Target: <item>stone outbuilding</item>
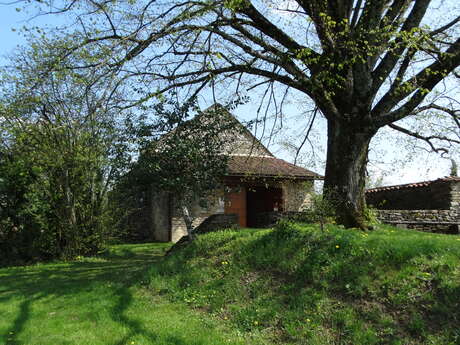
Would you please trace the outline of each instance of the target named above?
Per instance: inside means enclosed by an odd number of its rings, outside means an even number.
[[[224,154],[229,156],[227,173],[222,178],[222,187],[218,190],[213,191],[204,206],[197,202],[192,209],[192,213],[195,219],[194,226],[227,227],[235,225],[242,227],[260,227],[266,225],[264,220],[272,213],[298,212],[310,206],[310,196],[313,191],[313,181],[323,177],[313,172],[285,161],[276,157],[239,122],[240,130],[227,133],[222,133],[227,139],[228,146],[224,148]],[[186,234],[186,228],[173,196],[163,192],[152,190],[151,195],[147,204],[148,225],[151,239],[158,241],[177,241]],[[233,116],[222,108],[222,112],[227,112],[227,116]]]
[[[367,203],[378,210],[378,217],[382,222],[408,228],[429,231],[437,231],[457,233],[460,222],[460,177],[451,176],[429,181],[375,188],[366,191],[366,199]]]

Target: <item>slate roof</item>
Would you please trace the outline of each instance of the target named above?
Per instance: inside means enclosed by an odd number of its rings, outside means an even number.
[[[299,179],[309,180],[316,179],[323,179],[322,176],[303,168],[274,157],[264,156],[248,156],[243,155],[239,156],[230,156],[228,166],[228,176],[245,176],[268,177],[278,178]]]
[[[425,187],[429,186],[434,183],[458,182],[460,182],[460,177],[454,176],[445,176],[447,177],[440,178],[436,180],[417,182],[418,183],[413,183],[397,185],[374,188],[366,190],[366,193],[374,193],[383,191],[398,190],[417,188]]]

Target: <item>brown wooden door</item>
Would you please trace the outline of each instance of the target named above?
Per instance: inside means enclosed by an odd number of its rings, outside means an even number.
[[[247,226],[247,215],[246,192],[246,187],[239,187],[238,189],[230,192],[226,193],[225,204],[225,214],[238,214],[239,224],[242,228]]]
[[[247,193],[247,226],[252,227],[260,226],[257,221],[258,215],[262,213],[278,211],[283,211],[282,206],[283,206],[282,199],[282,188],[269,188],[257,186],[253,187],[249,186]]]

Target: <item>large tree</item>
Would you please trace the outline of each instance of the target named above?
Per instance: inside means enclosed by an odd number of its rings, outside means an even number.
[[[94,59],[88,66],[98,66],[118,71],[146,88],[136,87],[139,97],[135,100],[142,102],[169,89],[186,86],[191,97],[208,86],[217,87],[219,82],[235,86],[235,91],[268,86],[268,90],[294,91],[315,103],[317,110],[326,118],[328,135],[325,190],[336,199],[339,220],[343,225],[366,228],[363,215],[365,176],[370,141],[379,129],[386,126],[425,141],[435,150],[440,150],[439,143],[459,142],[458,137],[434,134],[426,136],[394,123],[400,120],[430,109],[446,114],[458,129],[460,112],[448,106],[456,100],[434,103],[430,95],[441,82],[453,75],[460,64],[459,11],[452,2],[437,0],[251,0],[131,1],[87,0],[51,2],[53,12],[74,11],[82,28],[73,34],[77,43],[65,48],[61,58],[83,53],[93,55]],[[432,13],[443,14],[443,18],[432,18]],[[454,10],[442,12],[442,8],[449,6]]]
[[[62,73],[49,68],[54,63],[55,49],[65,43],[62,39],[50,42],[34,41],[29,47],[18,51],[10,60],[11,66],[5,69],[0,82],[0,248],[6,248],[5,255],[15,254],[23,259],[58,257],[70,258],[81,254],[94,253],[102,246],[110,231],[107,213],[107,194],[116,177],[123,171],[130,159],[128,145],[124,132],[124,121],[130,114],[115,108],[122,94],[115,90],[116,77],[99,77],[97,70]]]

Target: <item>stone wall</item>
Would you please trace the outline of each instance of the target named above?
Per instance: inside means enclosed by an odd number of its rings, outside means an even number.
[[[431,181],[423,182],[406,185],[377,188],[366,193],[366,200],[368,204],[378,209],[378,219],[384,223],[390,224],[402,227],[426,231],[457,233],[460,220],[460,179],[455,177],[449,177]]]
[[[170,241],[170,198],[168,194],[164,192],[160,192],[152,190],[152,194],[150,205],[150,229],[151,237],[155,241],[166,242]]]
[[[289,212],[298,212],[306,209],[311,206],[311,195],[313,191],[313,181],[292,181],[286,180],[281,183],[281,185],[283,192],[284,211]]]
[[[452,196],[452,186],[455,184],[440,180],[432,182],[428,184],[415,187],[411,187],[389,188],[382,188],[381,190],[368,192],[366,194],[366,200],[368,204],[378,209],[397,210],[430,210],[434,209],[441,210],[448,210],[451,208]],[[460,193],[458,193],[456,203],[460,202]],[[460,183],[457,183],[457,188]]]
[[[200,205],[200,203],[197,199],[193,204],[190,211],[194,218],[193,225],[194,227],[198,227],[210,216],[224,213],[223,202],[224,189],[220,189],[212,192],[207,200],[205,205]],[[172,200],[171,217],[171,242],[177,242],[182,237],[187,235],[186,225],[181,214],[181,210],[179,209],[176,201]]]
[[[425,231],[449,233],[458,233],[458,226],[460,223],[460,210],[378,210],[378,219],[382,222],[400,227]]]
[[[185,223],[182,217],[180,216],[174,216],[172,217],[171,218],[171,241],[174,243],[180,240],[183,236],[187,236],[187,232]],[[208,216],[198,216],[194,218],[193,226],[195,227],[199,226],[207,217]]]
[[[224,132],[219,135],[223,138],[224,144],[222,151],[227,154],[235,155],[266,156],[273,156],[255,137],[242,127],[243,128]]]
[[[451,209],[456,210],[454,209],[458,210],[459,213],[460,211],[460,181],[459,181],[455,183],[451,183],[451,188],[450,203]]]
[[[276,180],[269,182],[265,181],[265,185],[272,187],[281,187],[283,191],[283,198],[285,214],[302,211],[310,206],[311,200],[311,194],[313,190],[313,181],[300,181]],[[193,206],[191,212],[195,218],[193,225],[198,228],[202,225],[207,226],[208,219],[212,219],[214,224],[208,225],[215,228],[220,228],[229,227],[231,223],[224,213],[223,203],[224,193],[224,189],[214,191],[209,198],[205,207],[201,206],[196,202]],[[171,241],[176,242],[182,237],[187,235],[186,226],[179,209],[173,205],[171,215]],[[276,220],[272,222],[272,218],[267,218],[267,220],[262,222],[265,227],[269,222],[276,223]],[[238,181],[232,181],[233,185]],[[253,185],[258,185],[255,181]]]
[[[238,228],[238,216],[235,214],[214,214],[204,220],[195,230],[196,234],[201,234],[217,230],[224,229]]]

